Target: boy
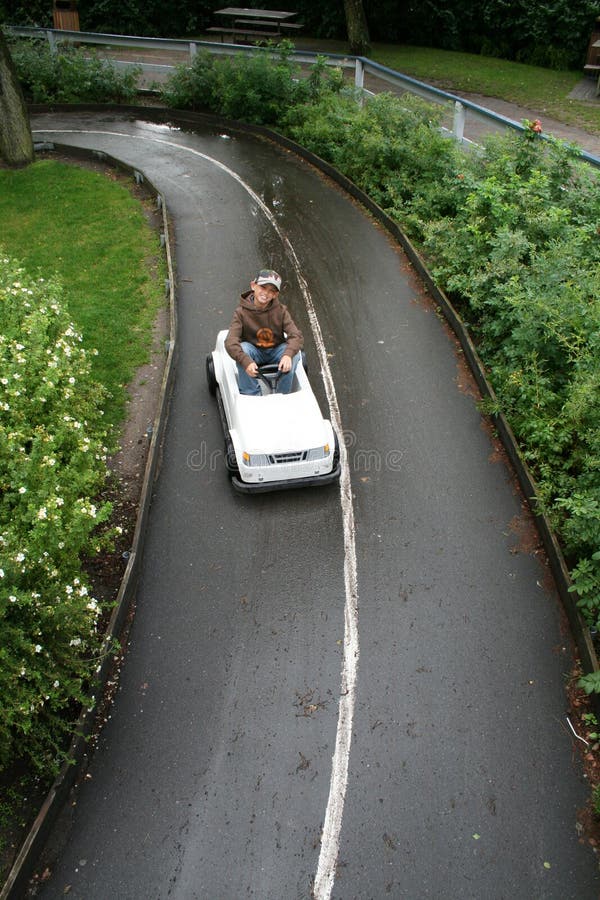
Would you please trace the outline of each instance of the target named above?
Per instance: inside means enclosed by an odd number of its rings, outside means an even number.
[[[250,290],[242,293],[239,304],[234,312],[225,343],[226,350],[238,365],[239,389],[242,394],[257,396],[261,395],[258,377],[258,365],[277,364],[282,375],[277,385],[277,393],[289,393],[292,386],[294,373],[303,344],[302,333],[295,324],[286,306],[279,302],[279,293],[282,277],[272,270],[262,269],[250,284]]]

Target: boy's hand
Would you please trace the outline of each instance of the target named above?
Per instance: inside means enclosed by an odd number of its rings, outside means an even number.
[[[285,373],[290,371],[292,366],[292,361],[290,357],[286,355],[282,356],[278,367],[279,371]]]
[[[252,361],[245,369],[246,373],[251,377],[256,378],[258,377],[258,367],[256,362]]]

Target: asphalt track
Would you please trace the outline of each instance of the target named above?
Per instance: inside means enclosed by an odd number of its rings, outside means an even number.
[[[32,117],[37,136],[105,150],[144,171],[165,196],[175,223],[179,306],[179,359],[162,464],[153,499],[135,620],[115,704],[77,798],[43,898],[68,896],[84,900],[190,898],[206,900],[325,898],[596,900],[600,891],[596,860],[577,832],[577,813],[589,797],[565,721],[564,677],[572,662],[563,619],[541,560],[522,537],[529,530],[521,499],[481,417],[456,347],[419,285],[402,253],[360,207],[294,155],[262,140],[206,127],[194,134],[111,115],[49,114]],[[352,507],[343,509],[337,487],[248,497],[234,494],[225,478],[219,417],[205,385],[204,359],[257,265],[275,266],[287,282],[283,296],[306,335],[311,378],[324,411],[328,405],[296,260],[309,288],[331,370],[346,443]],[[347,590],[350,552],[355,551],[359,606]],[[356,684],[341,687],[343,665],[354,667]],[[351,744],[339,752],[344,727]],[[326,812],[331,826],[321,841]]]

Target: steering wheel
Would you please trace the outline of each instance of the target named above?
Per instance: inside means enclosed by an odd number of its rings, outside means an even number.
[[[277,363],[260,366],[258,370],[258,377],[267,387],[270,393],[275,393],[280,379],[284,373],[279,370]]]

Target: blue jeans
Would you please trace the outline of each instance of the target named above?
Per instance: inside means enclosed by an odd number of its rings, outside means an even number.
[[[278,364],[286,348],[286,342],[272,348],[260,348],[248,342],[242,342],[241,346],[245,353],[249,356],[259,365]],[[261,396],[260,380],[249,376],[238,362],[238,378],[240,393],[246,395]],[[297,353],[292,360],[292,369],[287,373],[282,373],[275,392],[285,394],[291,391],[294,373],[301,354]]]

